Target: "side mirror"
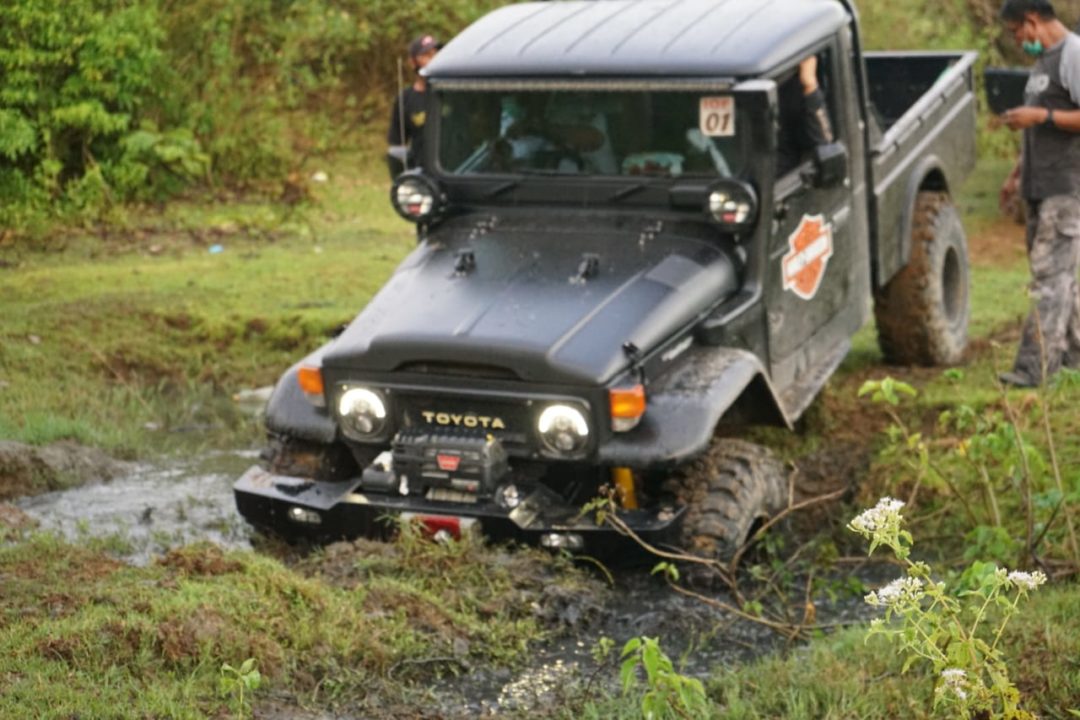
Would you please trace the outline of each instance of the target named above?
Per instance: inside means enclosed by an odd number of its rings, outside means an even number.
[[[848,169],[848,154],[842,141],[815,146],[813,156],[815,172],[814,183],[815,187],[831,187],[840,183],[847,177]]]

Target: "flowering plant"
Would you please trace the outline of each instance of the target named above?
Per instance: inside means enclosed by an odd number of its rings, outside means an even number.
[[[1033,720],[1034,716],[1020,708],[1020,694],[1010,680],[999,642],[1010,619],[1017,612],[1019,601],[1047,581],[1042,572],[1009,571],[989,566],[979,577],[977,587],[954,595],[949,593],[944,583],[933,581],[929,566],[909,558],[913,539],[910,533],[902,529],[904,502],[886,497],[851,521],[847,527],[870,541],[870,553],[882,546],[888,547],[905,567],[905,574],[865,597],[867,604],[884,609],[884,617],[872,620],[870,634],[892,638],[907,656],[903,668],[904,673],[919,660],[930,663],[935,679],[934,710],[950,718],[992,718],[1004,720]],[[992,618],[996,620],[996,629],[989,626]]]

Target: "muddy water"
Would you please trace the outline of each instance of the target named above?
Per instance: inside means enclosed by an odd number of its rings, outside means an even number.
[[[144,564],[171,548],[206,539],[227,548],[250,548],[251,531],[236,512],[232,486],[238,476],[257,459],[256,451],[212,452],[193,459],[138,465],[130,472],[107,482],[93,482],[71,489],[23,499],[15,504],[38,522],[41,529],[56,532],[75,543],[93,537],[103,540],[112,554],[135,564]]]

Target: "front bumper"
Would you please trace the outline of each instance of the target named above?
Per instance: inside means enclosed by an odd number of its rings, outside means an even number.
[[[514,541],[533,545],[540,544],[543,537],[552,534],[580,536],[580,552],[599,557],[628,552],[641,546],[607,526],[598,526],[590,515],[581,515],[580,509],[566,504],[556,493],[540,484],[521,489],[521,501],[512,511],[491,501],[481,501],[474,504],[433,501],[421,497],[362,491],[359,478],[339,483],[320,482],[305,478],[276,475],[254,465],[233,485],[238,511],[252,525],[289,537],[304,537],[327,540],[361,537],[387,538],[391,533],[394,525],[385,521],[407,512],[422,516],[451,517],[474,520],[485,536],[497,541]],[[643,540],[653,545],[676,544],[685,507],[620,511],[619,517]]]

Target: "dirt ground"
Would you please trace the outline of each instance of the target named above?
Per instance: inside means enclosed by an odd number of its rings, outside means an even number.
[[[1024,226],[1007,218],[1002,218],[992,223],[986,225],[968,237],[969,256],[972,263],[981,265],[1008,266],[1024,260],[1026,255],[1024,238],[1025,234]]]

